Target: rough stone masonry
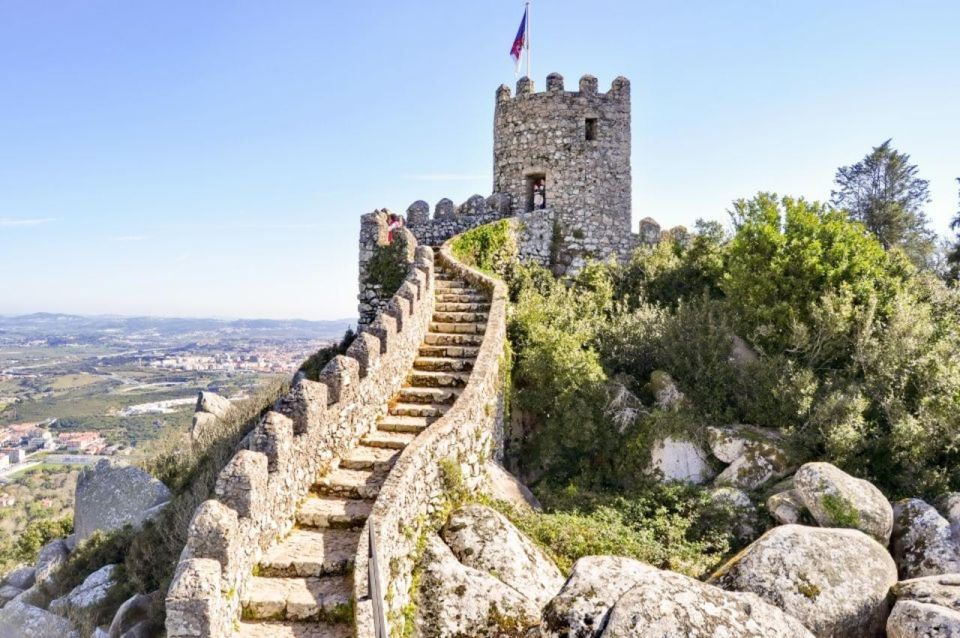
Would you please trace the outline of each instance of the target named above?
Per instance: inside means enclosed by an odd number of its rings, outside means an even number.
[[[607,92],[600,92],[595,76],[582,76],[577,91],[566,91],[561,74],[549,74],[544,92],[536,92],[531,78],[520,78],[513,96],[510,87],[501,84],[496,93],[494,121],[493,195],[474,195],[458,206],[447,197],[438,201],[431,216],[430,204],[418,199],[406,211],[407,228],[421,245],[438,246],[456,234],[498,219],[515,216],[521,223],[519,259],[544,265],[558,274],[575,274],[591,259],[604,260],[612,256],[625,261],[637,246],[661,241],[661,227],[649,216],[641,221],[637,232],[631,232],[631,104],[629,79],[616,77]],[[382,225],[375,221],[388,213],[384,210],[363,217],[360,236],[360,327],[371,321],[391,291],[379,291],[367,276],[367,264],[377,247],[386,241]]]

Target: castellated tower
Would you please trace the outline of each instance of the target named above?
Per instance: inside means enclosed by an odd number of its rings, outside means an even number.
[[[494,192],[511,194],[513,213],[541,228],[549,220],[552,250],[563,254],[541,255],[541,260],[555,263],[559,258],[562,270],[577,270],[585,257],[604,258],[614,254],[625,258],[636,244],[636,237],[631,234],[631,175],[630,82],[624,77],[615,78],[608,93],[599,93],[597,79],[589,74],[581,78],[578,91],[566,91],[561,74],[553,73],[547,77],[546,92],[535,92],[533,81],[525,77],[518,80],[516,97],[505,84],[497,90],[494,129]]]

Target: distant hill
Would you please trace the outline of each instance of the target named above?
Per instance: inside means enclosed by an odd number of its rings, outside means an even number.
[[[143,316],[130,317],[111,315],[86,316],[55,313],[34,313],[25,315],[9,316],[0,315],[0,335],[41,338],[84,335],[89,336],[113,334],[112,335],[171,337],[183,336],[200,337],[207,335],[229,335],[244,338],[283,338],[334,339],[340,337],[348,327],[356,325],[356,319],[342,319],[317,321],[301,320],[242,319],[230,320],[203,318],[170,318]]]

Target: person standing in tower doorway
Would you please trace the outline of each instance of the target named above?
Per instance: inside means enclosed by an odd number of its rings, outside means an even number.
[[[542,178],[537,178],[533,185],[533,208],[536,210],[541,210],[546,208],[545,178],[541,177]]]

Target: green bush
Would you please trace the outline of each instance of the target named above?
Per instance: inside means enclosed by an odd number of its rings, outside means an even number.
[[[396,232],[391,243],[375,246],[372,256],[366,265],[366,283],[379,287],[381,299],[387,299],[396,293],[406,277],[410,261],[410,254],[405,232]]]
[[[880,243],[858,224],[849,222],[844,214],[819,203],[761,193],[753,199],[736,201],[733,215],[740,225],[730,245],[727,266],[720,287],[733,306],[744,336],[770,353],[784,351],[795,324],[809,324],[811,316],[821,299],[829,293],[848,297],[854,306],[864,307],[874,302],[883,317],[889,311],[892,300],[911,272],[911,267],[902,258],[886,253]]]
[[[454,256],[461,261],[490,274],[503,278],[510,278],[517,262],[518,248],[512,223],[507,219],[483,225],[469,230],[455,237],[451,246]]]
[[[321,372],[328,362],[338,355],[345,355],[347,350],[356,337],[356,333],[349,327],[344,335],[338,343],[322,348],[312,355],[300,366],[299,371],[304,373],[307,379],[314,381],[318,381]]]
[[[544,513],[520,512],[502,503],[496,504],[522,531],[543,547],[566,574],[578,558],[590,555],[621,555],[697,577],[710,573],[736,546],[732,523],[737,513],[710,500],[708,492],[695,487],[682,485],[655,485],[640,494],[614,495],[585,491],[573,486],[562,489],[542,489],[537,492],[545,507]]]

